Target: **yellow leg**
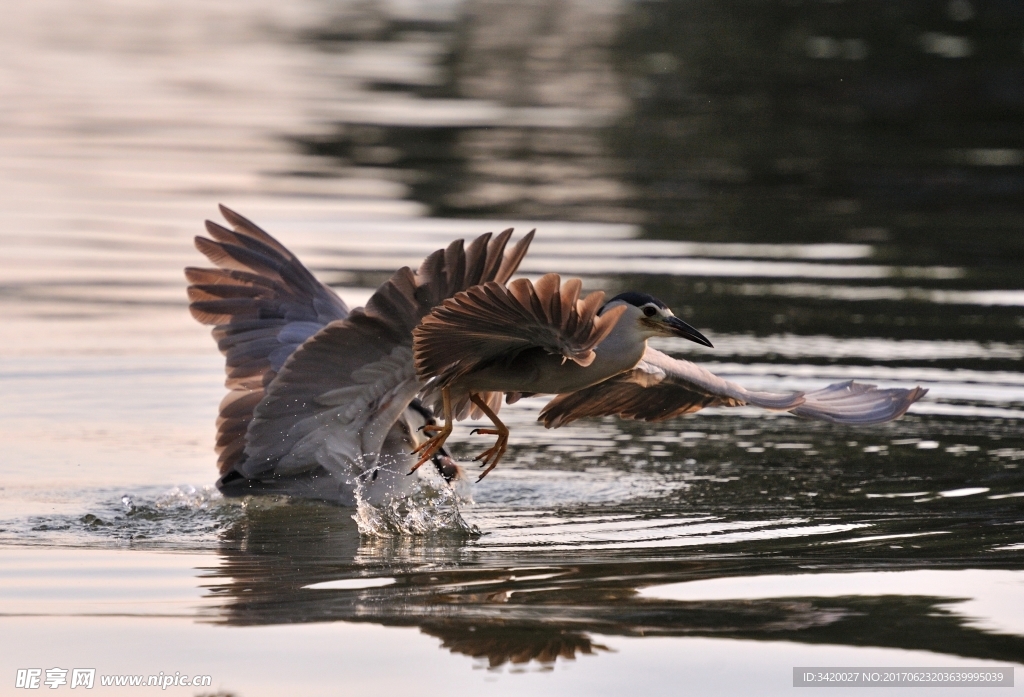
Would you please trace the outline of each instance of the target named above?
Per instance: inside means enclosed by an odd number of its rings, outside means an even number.
[[[445,425],[439,429],[435,426],[430,427],[435,433],[434,435],[414,450],[411,454],[420,454],[420,458],[409,472],[410,475],[437,453],[453,431],[451,401],[449,389],[446,387],[442,389],[443,413]],[[425,432],[427,427],[423,427]]]
[[[482,460],[481,466],[487,466],[478,479],[479,483],[489,472],[495,468],[507,449],[509,430],[498,418],[495,412],[476,394],[471,394],[470,399],[491,421],[496,429],[474,429],[475,433],[489,434],[498,436],[493,446],[476,457],[475,460]]]

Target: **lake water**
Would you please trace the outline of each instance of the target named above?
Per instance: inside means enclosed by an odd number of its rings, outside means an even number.
[[[0,299],[4,320],[0,354],[0,694],[19,694],[17,670],[96,668],[98,694],[128,693],[98,684],[103,675],[211,675],[210,687],[169,686],[168,695],[466,694],[790,694],[795,666],[984,667],[1024,665],[1024,131],[1024,14],[1012,4],[932,3],[592,3],[221,1],[14,0],[0,26]],[[513,432],[507,459],[456,506],[466,528],[444,525],[424,501],[407,518],[364,518],[362,535],[349,508],[271,500],[226,501],[216,493],[213,436],[224,366],[207,331],[187,314],[182,267],[204,262],[190,242],[222,201],[274,233],[354,307],[392,272],[452,240],[511,226],[539,231],[522,273],[580,275],[586,289],[642,290],[660,297],[712,340],[715,350],[666,339],[656,346],[752,388],[803,389],[852,378],[887,386],[924,386],[930,394],[898,422],[857,430],[743,409],[717,410],[658,424],[596,419],[549,432],[534,421],[541,402],[527,399],[501,411]],[[461,423],[450,442],[456,456],[468,461],[482,446]]]

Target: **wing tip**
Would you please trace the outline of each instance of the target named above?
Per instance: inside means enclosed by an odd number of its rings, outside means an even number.
[[[217,203],[219,211],[226,221],[232,224],[236,224],[236,221],[250,223],[247,219],[242,216],[222,203]]]
[[[830,400],[819,401],[815,400],[791,410],[790,413],[802,418],[827,421],[838,424],[863,426],[883,424],[897,419],[903,416],[913,404],[925,396],[930,390],[917,386],[910,388],[893,388],[879,389],[873,385],[852,380],[828,386],[808,396],[813,399],[817,393],[822,396],[846,391],[847,395],[834,397]],[[860,398],[860,403],[854,398]]]

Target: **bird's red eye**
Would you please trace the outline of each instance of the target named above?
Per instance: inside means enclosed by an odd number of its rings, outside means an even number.
[[[646,317],[653,317],[657,312],[655,308],[651,306],[647,306],[642,309]]]

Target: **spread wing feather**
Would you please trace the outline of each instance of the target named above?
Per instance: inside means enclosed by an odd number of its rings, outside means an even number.
[[[596,291],[580,301],[581,280],[571,279],[562,284],[558,274],[547,274],[534,284],[526,279],[518,279],[506,285],[490,282],[472,287],[447,299],[426,316],[414,332],[414,350],[417,374],[423,382],[437,376],[440,387],[495,361],[509,360],[527,349],[538,348],[585,366],[590,365],[595,357],[594,349],[609,333],[625,308],[613,308],[598,317],[604,294]]]
[[[187,268],[184,273],[190,284],[188,291],[191,313],[198,322],[214,326],[213,335],[221,352],[225,355],[228,393],[220,405],[217,442],[219,471],[223,474],[240,461],[245,448],[244,437],[255,407],[289,355],[304,341],[331,322],[348,316],[348,307],[334,291],[319,282],[291,252],[252,222],[221,205],[221,213],[234,229],[230,230],[210,221],[205,224],[212,239],[196,237],[196,247],[220,268]]]
[[[913,402],[921,398],[928,391],[919,387],[912,389],[883,389],[851,381],[832,385],[811,393],[774,393],[750,391],[737,384],[719,377],[696,364],[672,358],[649,347],[636,367],[606,381],[573,393],[559,395],[545,406],[540,416],[546,427],[557,427],[583,417],[617,415],[626,418],[655,421],[695,412],[710,406],[733,406],[752,405],[771,410],[788,411],[800,417],[849,424],[871,424],[885,422],[901,416]]]
[[[413,367],[412,331],[434,306],[466,288],[483,283],[504,284],[519,265],[533,237],[532,231],[505,253],[512,229],[495,236],[487,233],[464,246],[461,239],[427,257],[416,272],[406,267],[399,270],[372,295],[365,308],[354,309],[346,318],[334,321],[309,338],[289,357],[255,409],[255,416],[246,434],[246,445],[239,472],[250,478],[272,471],[275,475],[293,475],[319,466],[347,475],[353,464],[364,467],[371,463],[393,423],[423,386]]]

